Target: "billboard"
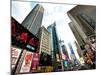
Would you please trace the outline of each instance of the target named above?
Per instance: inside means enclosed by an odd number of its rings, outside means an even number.
[[[38,53],[34,53],[33,58],[32,65],[31,69],[33,73],[37,68],[39,64],[39,54]]]
[[[33,53],[28,51],[26,51],[26,53],[21,67],[20,73],[30,72],[31,62],[32,64]]]
[[[21,48],[26,48],[24,49],[30,50],[36,52],[39,44],[39,39],[34,35],[30,32],[24,27],[20,24],[12,17],[11,29],[11,33],[12,39],[11,38],[12,42],[11,41],[12,45],[14,45]]]
[[[11,50],[11,64],[12,68],[15,67],[16,64],[20,55],[21,51],[21,49],[16,47],[13,47],[12,45]]]
[[[64,65],[64,67],[67,67],[68,65],[68,61],[64,60],[66,61],[63,61]]]

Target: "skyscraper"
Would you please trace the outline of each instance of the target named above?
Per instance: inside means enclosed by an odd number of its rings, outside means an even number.
[[[50,40],[51,42],[50,38],[50,34],[47,29],[43,26],[39,29],[38,35],[40,42],[39,50],[40,60],[40,66],[50,66],[51,64],[51,51]]]
[[[71,22],[70,21],[69,26],[74,35],[80,46],[82,46],[84,43],[84,41],[76,28],[73,22]]]
[[[74,24],[74,26],[80,35],[82,40],[86,42],[86,39],[90,36],[95,34],[95,29],[96,25],[95,27],[96,23],[95,25],[96,21],[96,7],[95,6],[83,5],[77,5],[77,6],[73,8],[69,11],[67,13],[70,18],[71,19],[73,24]]]
[[[49,28],[47,28],[50,33],[51,33],[50,38],[51,36],[51,44],[52,51],[51,54],[52,52],[51,56],[52,54],[52,59],[53,65],[55,69],[61,69],[61,56],[60,51],[59,40],[57,34],[56,27],[56,23],[55,22],[49,26],[47,27]]]
[[[82,50],[82,53],[85,55],[86,54],[85,51],[86,50],[90,51],[91,56],[95,56],[94,57],[96,56],[92,55],[92,51],[95,51],[95,46],[92,45],[95,44],[95,40],[94,42],[90,41],[93,40],[91,39],[96,40],[95,35],[96,37],[96,28],[95,30],[96,26],[96,6],[84,5],[77,5],[77,6],[73,8],[69,11],[67,13],[71,20],[71,24],[70,22],[69,25],[72,31],[76,38],[76,39],[80,46]],[[77,51],[81,59],[81,55],[82,56],[80,51],[79,50],[78,48]],[[92,49],[88,49],[87,47],[88,46]],[[84,58],[85,60],[85,57]]]
[[[27,16],[22,23],[23,26],[29,30],[32,34],[36,35],[38,31],[41,26],[43,16],[44,10],[44,9],[41,5],[37,4]]]
[[[49,55],[51,55],[51,51],[50,42],[51,41],[50,38],[50,34],[44,26],[43,25],[40,29],[40,34],[37,36],[41,36],[39,37],[40,39],[40,55],[41,53],[42,52],[43,52]]]

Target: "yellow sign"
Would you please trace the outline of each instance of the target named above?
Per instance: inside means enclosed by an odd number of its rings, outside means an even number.
[[[38,67],[38,71],[41,72],[52,72],[53,71],[53,67],[51,66],[40,66],[42,67]]]
[[[85,63],[83,57],[82,58],[81,56],[79,60],[81,64],[84,64]]]
[[[93,64],[92,60],[90,59],[92,58],[90,58],[88,53],[86,53],[86,54],[88,58],[90,63]]]

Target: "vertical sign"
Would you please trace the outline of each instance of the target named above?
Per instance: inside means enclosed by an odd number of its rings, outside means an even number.
[[[16,64],[21,52],[21,49],[15,47],[11,47],[11,64],[12,68],[15,67]]]
[[[32,66],[32,71],[34,72],[36,70],[39,63],[39,54],[38,53],[34,53],[33,57]]]
[[[31,62],[32,64],[33,53],[28,51],[27,51],[25,55],[24,60],[22,64],[22,66],[20,71],[21,72],[19,73],[30,72]]]

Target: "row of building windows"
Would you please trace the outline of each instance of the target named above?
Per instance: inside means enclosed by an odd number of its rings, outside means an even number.
[[[49,46],[49,42],[43,41],[42,40],[42,44],[46,46]]]
[[[41,47],[48,49],[50,49],[50,46],[47,46],[42,44]]]

